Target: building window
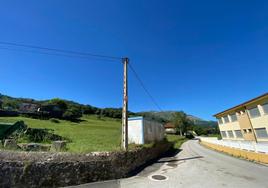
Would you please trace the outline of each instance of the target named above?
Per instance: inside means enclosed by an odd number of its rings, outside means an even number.
[[[236,130],[234,131],[237,138],[243,138],[243,136],[241,130]]]
[[[231,138],[235,138],[234,137],[233,131],[229,130],[231,131],[226,131],[228,132],[228,136]]]
[[[223,124],[222,118],[219,118],[218,121],[219,124]]]
[[[221,131],[221,134],[223,138],[226,138],[227,136],[225,131]]]
[[[255,108],[252,108],[248,110],[249,113],[251,118],[255,118],[260,116],[261,115],[259,110],[256,106]]]
[[[263,103],[262,107],[265,114],[268,114],[268,103],[264,104]]]
[[[256,128],[255,131],[258,138],[268,138],[268,134],[267,133],[266,128]]]
[[[244,115],[245,114],[245,110],[241,110],[239,113],[239,115]]]
[[[248,129],[248,133],[252,133],[252,129]]]
[[[230,117],[231,121],[233,122],[237,121],[237,117],[236,114],[231,114]]]
[[[243,129],[243,133],[246,134],[247,133],[247,129]]]
[[[224,116],[223,118],[225,123],[229,123],[229,120],[228,116]]]

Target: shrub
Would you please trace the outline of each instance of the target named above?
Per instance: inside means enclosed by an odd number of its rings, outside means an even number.
[[[71,107],[65,111],[63,115],[63,119],[71,120],[75,120],[81,117],[82,117],[82,113],[81,113],[80,109],[79,109],[75,107]]]
[[[50,121],[54,123],[60,123],[60,121],[59,120],[55,118],[51,118]]]
[[[58,98],[53,98],[55,99],[52,99],[47,103],[58,106],[61,110],[65,111],[68,107],[67,103],[65,103],[67,102],[63,100]]]

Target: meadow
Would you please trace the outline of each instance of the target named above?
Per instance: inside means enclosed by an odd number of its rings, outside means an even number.
[[[58,120],[58,124],[50,120],[43,120],[35,119],[24,117],[0,117],[0,122],[11,123],[18,121],[23,121],[28,127],[33,128],[40,128],[53,129],[55,134],[62,136],[71,140],[68,144],[68,152],[83,153],[95,151],[109,151],[120,150],[121,128],[121,119],[115,119],[104,117],[100,119],[95,115],[84,115],[79,122],[74,122],[63,120]]]
[[[97,115],[83,115],[79,122],[74,122],[63,120],[56,119],[56,121],[48,120],[43,120],[24,117],[20,116],[16,117],[0,117],[0,122],[7,123],[14,123],[17,121],[23,121],[28,127],[32,128],[36,128],[49,129],[54,130],[54,134],[61,136],[70,140],[67,145],[68,152],[77,153],[86,153],[96,151],[116,151],[120,150],[121,132],[121,119],[116,119],[105,117],[99,119]],[[166,137],[167,141],[174,143],[174,149],[179,149],[180,147],[187,139],[183,137],[176,135],[167,135]],[[129,147],[131,148],[140,147],[152,147],[153,143],[149,144],[145,144],[144,146],[139,146],[131,144]],[[0,129],[1,132],[1,126]]]

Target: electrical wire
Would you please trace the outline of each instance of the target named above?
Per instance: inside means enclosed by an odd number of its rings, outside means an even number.
[[[12,46],[22,47],[35,49],[51,51],[59,52],[64,53],[77,55],[88,56],[103,58],[114,59],[121,60],[122,58],[121,57],[109,56],[96,54],[90,53],[81,52],[75,51],[67,50],[52,48],[38,46],[32,45],[24,44],[9,42],[0,41],[0,44]]]
[[[132,71],[134,74],[134,75],[140,84],[143,89],[149,97],[153,103],[161,112],[163,111],[154,98],[150,93],[146,87],[142,80],[138,74],[135,70],[133,66],[129,63],[129,66]]]
[[[86,60],[91,59],[89,56],[76,55],[72,55],[56,53],[47,52],[37,51],[22,49],[9,48],[0,46],[0,50],[15,51],[19,52],[23,52],[37,54],[48,55],[59,56],[73,58],[75,58],[88,59]],[[92,57],[98,60],[114,62],[116,61],[117,62],[119,61],[115,59],[108,59],[96,57]]]
[[[0,49],[5,50],[14,51],[18,51],[25,52],[42,54],[49,55],[63,56],[67,57],[80,58],[84,58],[88,59],[89,57],[102,58],[106,60],[113,60],[113,61],[125,59],[120,57],[102,55],[90,53],[81,52],[75,51],[67,50],[52,48],[38,46],[32,45],[24,44],[9,42],[0,41],[0,44],[4,45],[20,47],[34,49],[38,50],[42,50],[49,51],[57,52],[59,53],[54,53],[38,51],[29,50],[21,49],[17,49],[4,47],[0,46]],[[142,80],[134,68],[129,62],[128,64],[134,75],[138,81],[145,92],[149,97],[155,106],[161,111],[162,111],[161,107],[158,104],[154,98],[150,93],[146,87]]]

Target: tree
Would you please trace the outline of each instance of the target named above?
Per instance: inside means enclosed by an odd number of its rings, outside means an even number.
[[[51,99],[48,103],[49,104],[55,105],[59,107],[62,111],[66,111],[68,109],[68,105],[67,105],[66,101],[63,100],[58,98],[53,98],[55,99]]]
[[[17,110],[19,107],[19,102],[15,100],[7,100],[5,101],[4,101],[2,105],[4,107],[2,108],[7,108],[11,110]]]
[[[83,115],[84,114],[95,114],[97,109],[96,107],[93,107],[89,105],[84,105],[86,106],[82,106]]]
[[[98,119],[102,119],[103,115],[103,109],[101,109],[97,117]]]
[[[172,123],[176,126],[175,127],[179,132],[182,137],[183,133],[186,133],[188,129],[188,128],[192,123],[184,112],[175,112],[173,115],[172,119]]]
[[[2,100],[0,100],[0,109],[2,109],[2,104],[3,104]]]
[[[62,117],[65,119],[70,120],[75,120],[81,117],[82,115],[82,113],[80,109],[76,107],[73,106],[69,108],[64,112]]]

